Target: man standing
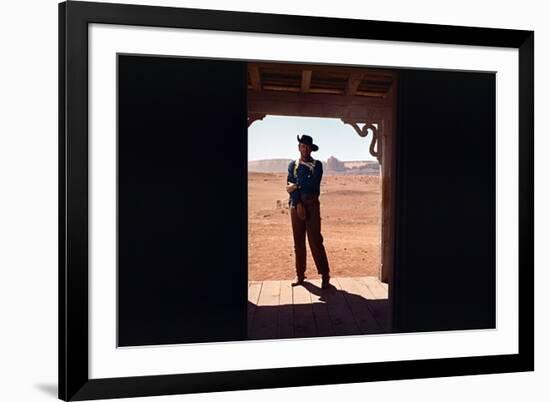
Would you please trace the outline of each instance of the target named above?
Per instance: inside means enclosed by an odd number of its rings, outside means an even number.
[[[287,185],[286,189],[289,194],[289,204],[293,235],[296,263],[296,278],[292,286],[302,285],[305,279],[306,263],[306,246],[305,241],[306,233],[314,261],[318,272],[322,277],[322,288],[326,289],[332,286],[330,282],[330,270],[321,232],[320,201],[319,203],[320,187],[323,171],[322,162],[311,158],[311,152],[319,149],[310,135],[297,136],[300,155],[299,159],[290,163],[288,169]]]

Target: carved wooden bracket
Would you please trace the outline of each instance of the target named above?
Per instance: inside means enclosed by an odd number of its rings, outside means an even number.
[[[249,113],[248,116],[248,128],[254,121],[259,120],[263,120],[263,119],[266,115],[267,114],[255,113]]]
[[[355,130],[359,136],[363,137],[367,137],[369,130],[371,130],[373,134],[369,149],[370,154],[378,159],[379,163],[381,162],[381,153],[379,148],[375,150],[375,146],[377,147],[380,123],[372,121],[364,121],[365,125],[361,128],[357,125],[364,122],[350,120],[342,118],[343,123],[351,125]]]

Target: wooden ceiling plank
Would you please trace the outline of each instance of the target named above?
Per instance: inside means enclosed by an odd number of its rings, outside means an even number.
[[[312,70],[303,70],[302,73],[301,88],[301,92],[305,93],[309,92],[310,86],[311,86]]]
[[[249,100],[263,100],[273,102],[287,103],[302,102],[310,102],[317,105],[325,104],[344,105],[359,105],[363,107],[391,107],[392,103],[390,99],[370,98],[361,96],[348,96],[344,94],[338,95],[339,94],[305,93],[298,92],[294,93],[273,91],[262,91],[261,93],[253,91],[249,91],[248,96]]]
[[[353,73],[349,75],[346,87],[346,95],[350,96],[354,96],[356,93],[358,88],[361,83],[363,74],[358,73]]]
[[[386,114],[385,109],[370,108],[366,109],[357,107],[347,108],[342,106],[324,105],[323,108],[316,108],[315,105],[304,103],[302,104],[293,104],[293,106],[277,104],[278,105],[269,104],[257,105],[253,106],[253,110],[264,110],[264,114],[268,115],[291,116],[311,117],[332,118],[340,119],[345,118],[357,121],[363,121],[369,119],[377,120],[383,118]]]
[[[248,69],[250,76],[251,83],[253,90],[257,91],[261,91],[261,79],[260,70],[259,66],[253,64],[249,64],[249,68]]]
[[[315,64],[286,63],[282,62],[278,63],[260,62],[249,62],[249,67],[255,66],[256,67],[268,70],[279,71],[290,71],[296,73],[300,73],[304,70],[311,70],[315,72],[330,74],[353,73],[361,73],[365,74],[365,79],[381,79],[392,80],[396,77],[397,73],[391,70],[377,69],[368,67],[331,65]]]

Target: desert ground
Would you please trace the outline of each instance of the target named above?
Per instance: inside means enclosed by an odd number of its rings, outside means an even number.
[[[380,180],[378,176],[356,175],[324,175],[321,184],[321,228],[332,277],[378,276],[380,256],[380,227],[381,205]],[[288,206],[288,194],[285,190],[286,180],[286,173],[261,173],[249,172],[248,187],[248,268],[249,280],[253,281],[294,279],[295,275],[292,231]],[[319,278],[308,245],[307,267],[306,276],[311,279]]]

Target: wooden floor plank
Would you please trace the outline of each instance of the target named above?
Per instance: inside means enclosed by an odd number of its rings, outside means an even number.
[[[280,295],[280,281],[263,281],[262,292],[260,296],[258,306],[274,306],[279,305]]]
[[[270,339],[277,338],[278,333],[277,326],[278,322],[277,311],[279,307],[280,283],[279,281],[264,281],[260,293],[254,319],[252,325],[251,337],[254,339]]]
[[[292,288],[293,292],[293,305],[294,327],[294,334],[296,338],[311,337],[316,336],[316,330],[310,294],[303,286],[296,286]]]
[[[384,332],[391,332],[391,308],[388,296],[388,287],[381,283],[377,277],[361,277],[360,280],[367,286],[374,296],[375,300],[372,300],[369,307],[374,317]]]
[[[387,285],[380,282],[377,277],[341,278],[332,277],[333,289],[321,290],[321,279],[307,280],[304,286],[290,287],[291,280],[277,281],[250,281],[248,287],[248,329],[249,339],[278,339],[321,336],[335,336],[387,332],[391,332],[391,313]]]
[[[379,333],[383,332],[383,331],[374,317],[369,307],[369,303],[374,297],[368,287],[361,281],[357,278],[350,278],[340,277],[335,279],[340,283],[344,295],[351,309],[355,319],[362,333],[366,334]]]
[[[333,277],[330,282],[334,285],[334,289],[323,290],[321,297],[325,301],[333,329],[334,335],[338,336],[343,335],[353,335],[362,333],[356,323],[352,313],[341,291],[339,283]],[[318,279],[310,281],[320,288],[322,280]]]
[[[262,283],[261,281],[250,281],[248,288],[248,333],[249,339],[252,335],[252,329],[258,302],[259,296],[261,291]]]
[[[311,288],[305,287],[310,291],[310,295],[312,304],[312,308],[316,326],[317,336],[329,336],[334,335],[334,331],[326,303],[322,297],[323,292],[320,288],[320,284]]]
[[[375,299],[388,299],[388,294],[387,287],[384,287],[382,283],[375,277],[362,277],[358,279],[366,284],[366,285],[373,294]]]
[[[293,294],[290,280],[282,280],[280,283],[280,294],[278,322],[279,339],[290,338],[294,337],[293,303]]]

